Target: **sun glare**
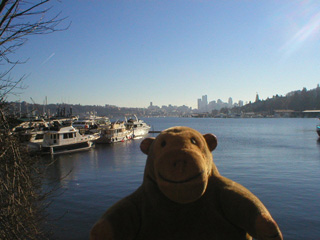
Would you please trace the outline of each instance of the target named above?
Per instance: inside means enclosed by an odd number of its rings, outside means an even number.
[[[291,24],[295,29],[293,36],[288,40],[286,42],[280,49],[281,52],[283,52],[286,58],[290,56],[311,41],[318,40],[320,35],[320,2],[310,1],[299,1],[299,4],[295,5],[295,10],[289,14],[288,18]]]

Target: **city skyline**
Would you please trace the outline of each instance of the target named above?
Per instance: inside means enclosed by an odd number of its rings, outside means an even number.
[[[203,110],[208,111],[215,110],[219,110],[223,108],[241,107],[249,103],[267,99],[260,99],[258,92],[256,92],[255,101],[247,101],[245,102],[241,100],[234,102],[232,97],[229,97],[227,103],[220,99],[208,101],[208,95],[202,95],[202,98],[197,98],[197,107],[192,107],[184,104],[182,105],[178,105],[174,103],[169,103],[166,105],[161,105],[155,104],[151,101],[149,102],[149,106],[144,107],[140,107],[134,106],[132,107],[115,105],[107,103],[103,104],[89,104],[71,103],[63,101],[55,103],[48,101],[47,97],[41,102],[35,102],[30,96],[29,101],[25,100],[20,101],[22,100],[12,101],[18,103],[25,102],[31,105],[35,104],[44,105],[50,104],[57,105],[72,105],[95,106],[110,106],[124,108],[151,108],[156,107],[154,108],[169,107],[186,107],[192,110]],[[294,90],[282,95],[275,94],[271,97],[278,96],[284,96],[291,95],[302,90]],[[316,88],[320,88],[318,83]],[[209,106],[209,110],[205,107]],[[315,89],[314,87],[308,90]],[[303,89],[307,89],[304,87]]]
[[[207,95],[202,95],[202,98],[198,98],[197,102],[198,104],[197,110],[204,112],[210,112],[213,110],[219,110],[222,108],[227,108],[238,107],[236,106],[242,107],[244,104],[242,100],[240,100],[236,103],[234,103],[232,97],[230,97],[228,98],[228,102],[224,102],[220,99],[209,101],[208,100]],[[256,96],[256,100],[257,102],[258,93]]]
[[[188,117],[192,116],[197,117],[245,117],[307,117],[316,117],[319,112],[319,94],[320,88],[318,83],[316,88],[308,90],[304,88],[301,90],[292,91],[283,96],[275,95],[270,99],[261,100],[258,93],[256,93],[256,98],[253,104],[249,104],[248,108],[241,100],[235,104],[230,96],[228,102],[224,102],[220,99],[211,101],[208,104],[208,99],[207,95],[202,95],[202,98],[198,99],[198,110],[184,105],[178,106],[172,104],[159,106],[155,105],[151,102],[148,108],[136,108],[120,107],[107,104],[103,106],[99,105],[61,104],[37,104],[34,102],[30,104],[26,102],[13,102],[9,105],[11,113],[15,116],[22,117],[36,117],[69,116],[75,113],[77,117],[82,117],[91,115],[117,117],[128,116],[136,114],[142,116],[181,116]]]
[[[320,70],[320,40],[320,2],[315,1],[285,0],[280,2],[275,0],[254,2],[250,1],[209,1],[187,0],[142,1],[112,0],[108,1],[70,0],[68,1],[56,1],[49,3],[54,7],[50,10],[52,15],[61,12],[61,17],[68,17],[60,28],[71,25],[67,30],[48,35],[32,36],[26,44],[12,55],[14,60],[26,61],[26,63],[18,65],[10,72],[11,77],[16,80],[25,75],[27,76],[23,83],[28,88],[19,90],[19,94],[9,96],[8,101],[29,101],[31,96],[38,104],[47,96],[49,102],[89,105],[101,105],[108,104],[123,107],[147,107],[150,100],[159,106],[173,104],[180,106],[185,105],[197,109],[196,99],[204,93],[226,102],[231,95],[235,103],[242,99],[244,102],[255,101],[256,91],[263,100],[276,94],[283,95],[293,90],[313,87],[319,82]],[[1,69],[5,72],[9,67],[2,64]]]

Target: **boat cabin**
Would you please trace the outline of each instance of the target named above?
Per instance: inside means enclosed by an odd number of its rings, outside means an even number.
[[[73,127],[80,129],[92,129],[97,128],[97,123],[96,125],[95,121],[91,120],[79,120],[75,121],[73,124],[72,123]]]
[[[76,139],[81,136],[75,129],[74,127],[70,126],[69,127],[65,127],[63,128],[59,131],[47,131],[44,136],[44,141],[46,144],[47,145],[54,145],[67,144],[74,143],[80,140]]]

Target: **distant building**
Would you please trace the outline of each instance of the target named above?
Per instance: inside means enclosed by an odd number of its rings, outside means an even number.
[[[208,101],[207,100],[207,95],[203,95],[202,97],[202,101],[204,105],[207,105]]]
[[[207,95],[203,95],[202,98],[202,107],[204,112],[207,112],[208,110],[207,105],[208,107],[208,104]]]
[[[228,99],[228,101],[227,103],[222,101],[223,100],[219,99],[216,102],[215,100],[211,101],[208,103],[207,95],[203,95],[201,99],[197,99],[198,111],[199,112],[210,112],[214,110],[219,110],[222,108],[232,108],[233,106],[237,106],[236,102],[234,105],[233,100],[230,96]],[[239,106],[243,106],[243,101],[240,100],[239,102]]]
[[[201,101],[202,103],[201,99],[198,99],[197,102],[198,110],[202,109],[201,108]]]
[[[217,108],[217,104],[215,100],[211,101],[210,101],[208,105],[208,109],[211,113],[211,111],[216,109]]]
[[[228,102],[228,106],[231,107],[233,106],[233,101],[231,97],[229,97]]]
[[[256,102],[260,101],[258,93],[256,93],[256,97],[255,102]]]
[[[203,95],[202,98],[203,99],[198,99],[198,110],[203,112],[207,112],[208,110],[208,104],[207,95]]]

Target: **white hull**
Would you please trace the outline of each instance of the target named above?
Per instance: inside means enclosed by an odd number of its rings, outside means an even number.
[[[129,140],[133,138],[133,133],[130,131],[126,131],[126,132],[119,134],[107,134],[101,131],[100,138],[96,140],[96,143],[110,143],[123,142]]]
[[[136,119],[129,119],[125,124],[127,128],[132,130],[133,132],[134,137],[140,137],[148,134],[151,127],[146,123],[142,120],[138,119],[136,115],[135,118]]]
[[[126,129],[125,124],[124,126],[123,122],[114,122],[116,123],[112,123],[109,128],[105,129],[102,129],[100,133],[100,138],[96,140],[96,143],[110,143],[123,142],[129,140],[133,138],[133,132],[130,128],[130,130]]]
[[[133,129],[133,133],[134,137],[138,137],[146,135],[149,133],[150,127],[145,127],[143,128],[135,128]]]
[[[62,127],[56,126],[45,133],[42,145],[41,150],[43,154],[49,154],[53,155],[57,154],[70,153],[80,151],[88,150],[93,146],[93,142],[97,139],[97,136],[91,135],[81,135],[78,130],[71,126]]]
[[[91,149],[93,145],[93,143],[88,141],[89,142],[85,142],[76,144],[72,144],[60,146],[54,146],[46,147],[42,147],[42,153],[45,154],[49,154],[53,155],[69,153],[77,152],[81,151],[85,151]]]

